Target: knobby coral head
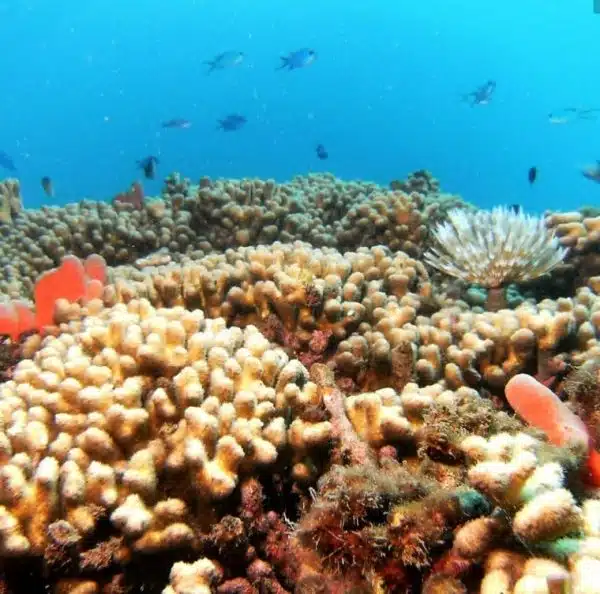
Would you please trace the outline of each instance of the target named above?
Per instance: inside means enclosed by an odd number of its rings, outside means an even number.
[[[459,208],[449,211],[447,220],[437,225],[433,232],[434,246],[423,257],[432,266],[451,276],[489,288],[497,288],[512,282],[522,282],[532,280],[549,272],[563,260],[567,252],[559,243],[552,232],[547,229],[542,218],[515,212],[503,207],[497,207],[490,211],[468,211]]]

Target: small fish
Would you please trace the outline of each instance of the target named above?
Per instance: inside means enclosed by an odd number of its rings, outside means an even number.
[[[309,48],[303,48],[292,52],[285,56],[280,57],[282,64],[276,69],[279,70],[284,69],[293,70],[309,66],[317,59],[317,53],[313,50]]]
[[[0,150],[0,167],[4,168],[10,172],[15,173],[17,170],[13,160],[8,154]]]
[[[537,167],[533,166],[528,171],[528,180],[530,184],[532,184],[536,181],[537,175]]]
[[[600,184],[600,160],[596,160],[596,164],[590,166],[583,169],[581,173],[585,178]]]
[[[550,113],[548,116],[548,123],[555,125],[562,125],[567,124],[572,121],[572,118],[566,115],[562,115],[554,113]]]
[[[548,114],[548,120],[550,124],[558,125],[567,124],[577,119],[584,120],[593,121],[597,119],[597,114],[600,113],[600,108],[568,107]]]
[[[463,101],[469,102],[471,106],[486,105],[490,102],[496,89],[496,82],[492,80],[487,81],[487,82],[471,92],[463,95]]]
[[[521,206],[518,204],[511,204],[508,209],[510,211],[514,213],[515,214],[520,214],[521,210]]]
[[[54,192],[53,183],[51,178],[47,176],[45,176],[41,178],[41,185],[44,191],[48,197],[54,197]]]
[[[187,129],[191,127],[191,121],[183,118],[175,118],[163,122],[162,125],[163,128],[176,129]]]
[[[247,123],[247,119],[245,116],[237,114],[231,114],[218,121],[217,129],[225,131],[235,131],[239,130]]]
[[[328,153],[323,144],[318,144],[316,148],[316,153],[317,157],[321,160],[325,160],[328,159]]]
[[[600,108],[576,108],[576,111],[578,119],[589,120],[595,121],[597,119],[597,115],[600,111]]]
[[[228,51],[216,55],[212,60],[203,62],[209,66],[207,73],[208,74],[216,70],[222,70],[235,67],[241,64],[244,60],[245,56],[243,52],[235,51]]]
[[[137,161],[138,167],[143,170],[146,179],[155,179],[156,167],[159,163],[159,159],[154,156],[148,156],[141,160]]]

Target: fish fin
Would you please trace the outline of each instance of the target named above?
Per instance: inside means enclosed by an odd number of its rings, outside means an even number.
[[[204,62],[208,67],[209,68],[205,71],[207,75],[211,73],[217,69],[217,62],[218,61],[215,60],[211,61],[204,61]]]
[[[281,62],[280,66],[275,70],[279,70],[284,69],[286,68],[291,69],[290,59],[286,56],[281,56],[280,58]]]

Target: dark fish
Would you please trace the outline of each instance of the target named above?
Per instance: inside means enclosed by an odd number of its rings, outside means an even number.
[[[154,156],[148,156],[141,160],[137,161],[138,167],[143,170],[146,179],[155,179],[156,167],[159,163],[159,159]]]
[[[309,48],[303,48],[292,52],[287,55],[280,58],[282,62],[278,69],[285,69],[292,70],[302,68],[310,65],[317,59],[317,53],[313,50]]]
[[[491,100],[496,88],[496,82],[492,80],[487,81],[487,82],[471,92],[463,95],[463,101],[469,102],[471,106],[482,105],[487,105]]]
[[[516,214],[520,214],[521,210],[521,206],[518,204],[511,204],[508,209],[510,211],[511,211]]]
[[[317,156],[320,160],[324,160],[328,159],[328,153],[323,144],[318,144],[316,148],[316,152]]]
[[[224,131],[235,131],[239,130],[246,124],[247,120],[245,116],[237,114],[231,114],[220,120],[218,120],[218,124],[217,128]]]
[[[532,184],[536,181],[537,175],[537,168],[534,166],[528,170],[528,180],[530,184]]]
[[[191,123],[189,120],[182,118],[175,118],[163,122],[162,125],[163,128],[169,128],[186,129],[191,127]]]
[[[582,174],[585,178],[600,184],[600,160],[597,160],[595,165],[592,165],[583,169]]]
[[[13,160],[8,154],[0,150],[0,167],[1,167],[11,172],[15,173],[17,170]]]
[[[207,73],[211,73],[215,70],[222,70],[234,67],[240,65],[243,61],[245,56],[243,52],[235,51],[227,51],[217,55],[211,60],[203,62],[209,66]]]
[[[54,197],[54,194],[53,183],[50,177],[46,176],[45,176],[41,178],[41,185],[43,189],[47,196],[52,197]]]

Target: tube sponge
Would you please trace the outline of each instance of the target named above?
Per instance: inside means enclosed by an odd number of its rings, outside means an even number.
[[[579,446],[587,452],[586,471],[585,479],[592,486],[600,487],[600,455],[594,448],[593,442],[583,421],[576,415],[548,388],[529,375],[523,374],[517,374],[507,384],[505,390],[506,398],[513,409],[530,425],[544,431],[552,444],[559,446]]]
[[[505,390],[506,397],[513,410],[518,414],[531,426],[544,431],[551,443],[560,446],[581,444],[583,448],[587,450],[589,439],[587,429],[582,421],[548,388],[531,376],[524,374],[517,374],[507,384]]]

